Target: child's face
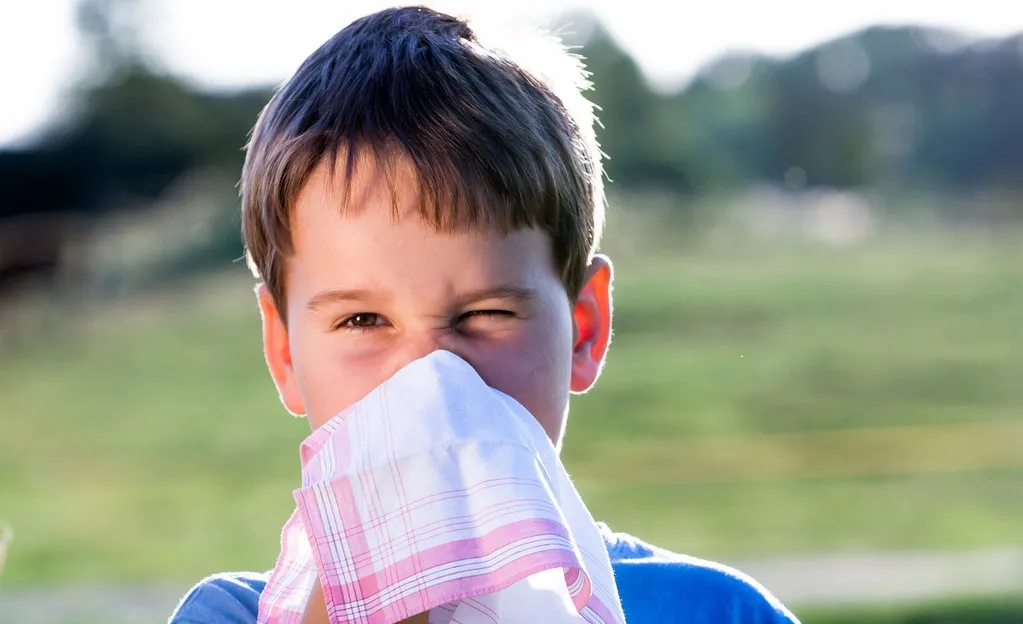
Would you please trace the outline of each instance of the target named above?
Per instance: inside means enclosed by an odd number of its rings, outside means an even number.
[[[470,363],[489,385],[515,398],[534,415],[557,446],[562,438],[570,391],[587,391],[597,378],[609,343],[611,265],[600,256],[590,266],[586,286],[572,305],[555,270],[548,236],[539,230],[521,230],[505,236],[492,232],[440,233],[419,218],[412,183],[399,177],[396,186],[399,213],[396,218],[385,179],[362,167],[353,179],[351,199],[358,208],[342,215],[339,209],[340,179],[332,187],[325,166],[319,166],[297,199],[291,221],[294,250],[286,265],[287,324],[286,328],[265,287],[259,289],[266,357],[283,403],[293,413],[306,415],[314,429],[347,408],[408,363],[438,349],[454,352]]]

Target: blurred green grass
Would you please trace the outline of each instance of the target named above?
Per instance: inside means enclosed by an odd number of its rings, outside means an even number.
[[[668,240],[608,241],[616,264],[616,336],[604,375],[594,392],[574,398],[564,458],[597,519],[667,547],[710,558],[857,548],[964,548],[1023,543],[1023,452],[1016,458],[1008,445],[1023,419],[1023,235],[898,237],[847,249],[800,245],[694,243]],[[166,293],[63,317],[62,338],[0,359],[0,518],[16,530],[3,581],[14,584],[78,581],[192,581],[214,571],[272,567],[298,475],[297,445],[309,430],[281,410],[262,361],[251,279],[239,268]],[[893,427],[890,443],[874,443],[878,430]],[[830,440],[835,452],[820,452],[821,439]]]
[[[956,598],[916,604],[886,605],[845,605],[821,609],[800,611],[797,615],[805,622],[819,624],[861,624],[867,622],[873,624],[1023,624],[1023,595],[997,595],[967,598]]]

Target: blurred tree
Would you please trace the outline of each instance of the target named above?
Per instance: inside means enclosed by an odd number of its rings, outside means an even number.
[[[77,25],[85,45],[86,73],[70,92],[69,114],[37,145],[11,151],[0,151],[0,290],[29,274],[48,281],[58,274],[68,245],[95,216],[110,209],[150,204],[180,178],[198,169],[223,171],[227,179],[236,178],[241,167],[247,134],[270,94],[268,87],[228,93],[204,93],[154,68],[140,42],[140,20],[146,4],[143,0],[79,0]],[[231,218],[224,218],[224,231],[216,233],[210,247],[220,250],[212,260],[237,257],[241,252],[238,230]],[[234,215],[235,205],[225,205],[226,214]]]
[[[76,93],[74,110],[68,122],[51,140],[63,149],[78,156],[77,160],[106,191],[154,198],[177,177],[191,169],[213,167],[238,171],[242,161],[242,149],[248,131],[270,94],[269,88],[230,93],[208,93],[197,91],[176,77],[161,72],[153,67],[140,41],[141,21],[147,3],[143,0],[78,0],[78,27],[88,44],[87,57],[91,59],[91,70]]]
[[[139,38],[140,22],[140,9],[145,5],[145,0],[77,0],[75,15],[78,34],[86,44],[85,51],[90,69],[89,78],[102,80],[111,73],[119,71],[140,61],[145,55]]]
[[[821,67],[829,54],[842,55],[864,54],[862,50],[853,46],[843,49],[845,42],[834,42],[831,49],[818,49],[800,55],[775,69],[766,90],[769,124],[765,134],[770,161],[761,164],[756,173],[772,181],[781,181],[789,167],[798,167],[805,171],[807,184],[815,186],[863,187],[869,182],[869,161],[872,145],[869,110],[860,104],[861,76],[836,77],[830,85],[826,73],[823,80]],[[858,72],[867,71],[856,67],[840,68],[836,71]]]
[[[598,113],[603,123],[598,130],[598,137],[603,151],[609,155],[606,167],[609,178],[619,185],[627,187],[658,187],[681,191],[704,190],[710,181],[705,173],[707,156],[697,154],[693,130],[683,106],[651,90],[637,64],[617,43],[602,25],[594,21],[582,46],[582,54],[595,79],[594,88],[590,96],[599,108]],[[574,17],[576,22],[589,18]]]
[[[703,161],[706,167],[713,162],[713,169],[707,174],[721,185],[740,185],[753,177],[777,177],[775,158],[770,152],[771,115],[772,111],[768,88],[774,69],[772,64],[753,54],[736,52],[727,54],[711,62],[697,75],[686,89],[670,96],[670,106],[677,111],[688,110],[689,124],[693,132],[696,153],[707,157]]]
[[[716,90],[713,65],[675,98],[689,105],[689,123],[708,130],[705,143],[719,146],[737,179],[779,182],[789,166],[802,168],[808,185],[860,187],[894,181],[901,187],[970,191],[1023,186],[1023,36],[1001,40],[967,41],[947,31],[910,27],[875,27],[817,46],[782,62],[755,56],[745,62],[752,68],[740,86]]]

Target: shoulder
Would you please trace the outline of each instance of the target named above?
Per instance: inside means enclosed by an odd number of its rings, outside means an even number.
[[[721,622],[738,622],[756,624],[798,624],[797,618],[774,596],[755,580],[740,571],[722,564],[672,552],[646,543],[632,536],[607,530],[605,536],[619,591],[628,620],[688,623]]]
[[[195,584],[182,598],[169,620],[169,624],[255,624],[257,616],[259,597],[269,577],[266,573],[248,572],[236,572],[212,575]]]

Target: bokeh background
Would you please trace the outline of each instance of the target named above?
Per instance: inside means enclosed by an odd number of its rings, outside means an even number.
[[[604,376],[595,391],[576,399],[563,458],[597,518],[671,549],[736,565],[776,592],[806,622],[1023,622],[1023,33],[1023,9],[1009,3],[811,2],[659,4],[643,0],[535,1],[501,7],[449,2],[434,5],[516,26],[552,26],[587,58],[604,127],[599,134],[611,183],[606,251],[616,260],[616,337]],[[354,17],[390,4],[370,1],[45,0],[0,6],[0,522],[8,527],[0,593],[0,621],[90,624],[162,622],[192,582],[215,571],[271,568],[298,475],[297,446],[309,429],[282,411],[262,361],[251,278],[242,262],[236,185],[247,132],[272,91],[315,47]]]

